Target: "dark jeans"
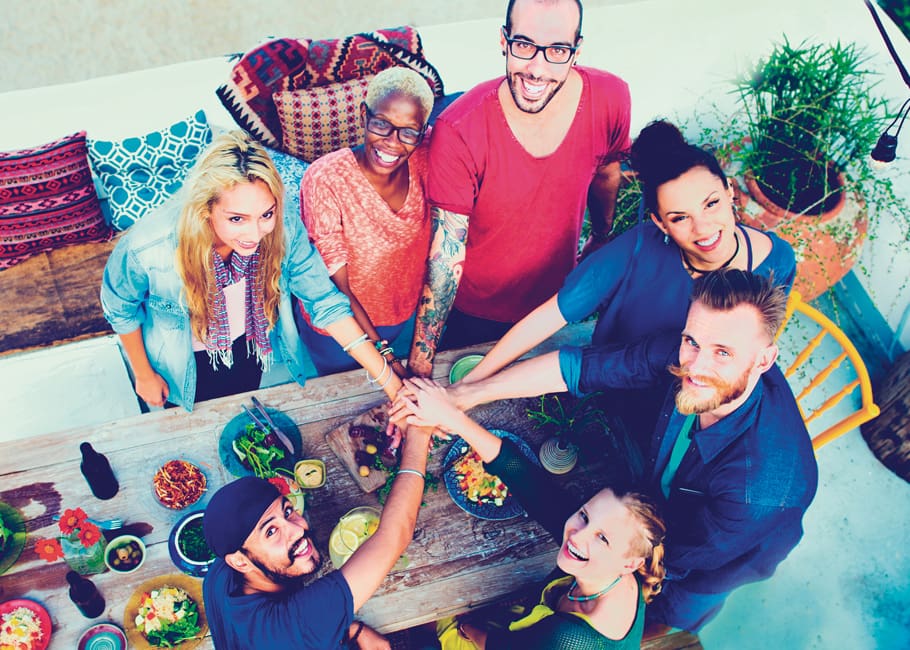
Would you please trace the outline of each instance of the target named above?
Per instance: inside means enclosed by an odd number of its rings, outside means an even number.
[[[460,348],[485,342],[498,341],[515,323],[489,320],[468,315],[453,308],[446,322],[445,330],[442,336],[438,349],[444,350]]]
[[[258,389],[261,381],[262,370],[257,360],[255,352],[251,351],[248,356],[245,336],[239,336],[232,345],[233,359],[232,367],[228,368],[218,360],[217,368],[213,369],[207,352],[203,350],[194,353],[197,370],[197,377],[195,403],[234,394]]]

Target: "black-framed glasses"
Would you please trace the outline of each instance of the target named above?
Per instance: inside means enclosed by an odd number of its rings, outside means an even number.
[[[577,46],[559,45],[548,45],[544,46],[528,41],[521,39],[510,38],[503,27],[503,36],[508,44],[511,55],[517,58],[525,60],[530,60],[535,58],[538,52],[543,51],[545,60],[550,63],[555,64],[565,64],[569,62],[577,49]]]
[[[376,116],[364,102],[367,117],[366,122],[366,130],[378,136],[387,137],[395,132],[399,141],[403,144],[413,146],[419,145],[425,134],[425,128],[419,130],[408,127],[397,127],[386,120]]]

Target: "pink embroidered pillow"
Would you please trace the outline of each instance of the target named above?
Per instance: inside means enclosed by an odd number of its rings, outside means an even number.
[[[103,217],[89,168],[85,132],[80,132],[34,148],[0,153],[0,269],[5,269],[41,252],[80,242],[109,240],[112,234]]]
[[[366,95],[368,85],[375,75],[369,75],[362,78],[306,89],[275,92],[272,97],[276,107],[283,137],[282,150],[311,163],[323,155],[341,148],[356,146],[363,141],[363,127],[360,115],[360,106]]]

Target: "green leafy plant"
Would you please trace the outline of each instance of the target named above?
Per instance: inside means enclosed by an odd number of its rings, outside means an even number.
[[[766,58],[759,60],[749,77],[739,81],[736,89],[745,119],[739,122],[742,132],[732,153],[754,177],[761,190],[777,205],[797,214],[820,214],[838,201],[840,191],[860,188],[871,177],[866,160],[884,125],[886,114],[886,101],[874,94],[873,72],[867,67],[869,57],[854,44],[801,44],[794,46],[785,38]],[[846,177],[846,187],[837,180],[840,173]]]
[[[539,405],[537,409],[526,409],[527,416],[540,428],[563,439],[568,443],[577,446],[582,435],[590,428],[596,426],[601,429],[607,428],[606,417],[602,409],[596,405],[596,398],[602,394],[598,392],[577,398],[567,395],[547,394],[539,397]]]

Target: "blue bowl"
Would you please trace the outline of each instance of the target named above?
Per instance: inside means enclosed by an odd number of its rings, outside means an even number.
[[[204,510],[199,510],[185,515],[176,523],[169,536],[168,543],[168,549],[170,557],[175,566],[183,572],[194,577],[202,577],[206,575],[214,559],[204,562],[193,561],[185,556],[180,550],[177,542],[178,536],[187,524],[196,519],[201,519],[204,515]]]

